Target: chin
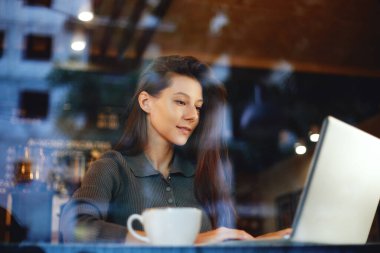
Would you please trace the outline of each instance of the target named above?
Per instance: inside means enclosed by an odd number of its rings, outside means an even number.
[[[177,139],[172,143],[178,146],[182,146],[186,144],[188,140],[188,138],[184,139],[185,138],[181,139],[183,138],[179,139],[180,138]]]

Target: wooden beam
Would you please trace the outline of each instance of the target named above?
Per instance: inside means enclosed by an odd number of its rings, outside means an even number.
[[[127,27],[126,27],[122,36],[122,38],[119,44],[118,51],[118,55],[120,60],[124,59],[125,53],[131,43],[133,37],[136,30],[136,27],[141,17],[146,5],[146,0],[138,0],[136,3],[132,12],[128,19],[127,23]]]
[[[157,22],[154,26],[146,28],[144,30],[139,38],[136,43],[135,53],[135,63],[136,65],[140,64],[143,55],[147,47],[151,41],[162,19],[165,15],[170,6],[170,5],[172,1],[170,0],[161,0],[157,7],[153,10],[152,15],[157,18]]]
[[[113,23],[119,18],[125,3],[125,0],[115,0],[109,20],[108,25],[107,25],[100,44],[100,53],[102,56],[106,56],[107,51],[109,47],[113,32],[115,27],[114,27]]]

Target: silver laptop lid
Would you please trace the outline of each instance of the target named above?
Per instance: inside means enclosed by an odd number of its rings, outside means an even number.
[[[311,163],[308,177],[293,223],[292,241],[339,244],[361,244],[366,243],[380,197],[380,139],[330,116],[324,120],[319,142],[316,147]]]

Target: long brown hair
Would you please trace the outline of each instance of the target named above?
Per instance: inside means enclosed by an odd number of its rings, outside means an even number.
[[[145,91],[153,96],[159,95],[160,91],[169,86],[170,73],[174,73],[187,76],[196,80],[201,84],[203,93],[204,102],[201,110],[199,124],[185,146],[180,148],[182,154],[195,158],[196,162],[196,171],[194,183],[195,189],[195,195],[210,217],[213,227],[224,226],[232,226],[234,219],[234,211],[231,199],[231,191],[232,173],[230,164],[228,158],[227,149],[222,137],[224,114],[226,103],[226,92],[222,84],[213,77],[209,67],[195,58],[190,56],[165,56],[155,59],[145,70],[141,75],[139,83],[135,93],[130,103],[123,136],[116,147],[116,149],[128,155],[135,155],[142,152],[147,143],[147,127],[146,114],[140,107],[138,101],[138,97],[141,92]]]

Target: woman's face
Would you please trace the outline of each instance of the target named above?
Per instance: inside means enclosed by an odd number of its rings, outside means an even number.
[[[184,145],[187,141],[199,122],[199,114],[203,103],[202,88],[198,81],[189,77],[177,74],[171,74],[168,87],[164,89],[155,97],[145,94],[146,98],[144,106],[148,105],[147,110],[143,108],[142,109],[147,112],[148,126],[148,137],[151,141],[155,137],[154,141],[163,141],[177,145]]]

